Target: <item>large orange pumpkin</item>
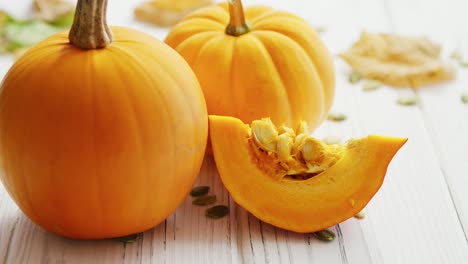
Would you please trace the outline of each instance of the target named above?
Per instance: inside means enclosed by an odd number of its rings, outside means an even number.
[[[3,80],[0,98],[0,153],[2,173],[0,178],[13,199],[27,216],[45,229],[68,237],[89,239],[121,236],[143,231],[160,223],[180,205],[188,193],[198,173],[205,151],[208,121],[205,102],[198,81],[187,63],[171,48],[150,36],[130,29],[118,27],[108,28],[105,21],[106,0],[79,0],[74,23],[68,38],[65,33],[53,36],[32,48],[15,63]]]
[[[209,114],[239,117],[245,123],[264,117],[271,117],[274,123],[292,126],[305,119],[311,129],[316,128],[326,117],[333,100],[335,80],[333,63],[328,51],[318,35],[304,19],[289,13],[277,11],[265,6],[256,6],[245,9],[245,16],[240,0],[231,0],[229,4],[216,5],[200,9],[189,15],[172,29],[165,41],[182,55],[190,65],[198,77],[206,99]]]

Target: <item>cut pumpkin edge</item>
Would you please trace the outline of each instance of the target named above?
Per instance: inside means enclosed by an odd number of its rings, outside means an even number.
[[[212,150],[218,173],[224,185],[236,203],[263,221],[284,229],[301,233],[313,232],[324,229],[342,222],[352,217],[364,208],[382,186],[388,166],[396,153],[407,142],[407,138],[402,138],[373,135],[349,141],[343,156],[338,162],[321,173],[306,180],[275,180],[261,171],[252,160],[248,142],[249,132],[249,125],[245,124],[239,119],[233,117],[210,115],[209,120]]]

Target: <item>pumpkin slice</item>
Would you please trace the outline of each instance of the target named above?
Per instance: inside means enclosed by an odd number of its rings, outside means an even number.
[[[353,216],[362,210],[382,185],[390,160],[408,139],[371,135],[364,138],[351,140],[345,145],[328,145],[309,136],[303,124],[296,130],[283,127],[277,128],[267,119],[253,121],[250,127],[237,118],[210,115],[209,119],[211,140],[214,157],[218,171],[224,185],[238,204],[263,221],[278,227],[297,232],[314,232],[337,224]],[[293,137],[292,141],[285,138],[289,135]],[[277,144],[271,143],[276,140]]]

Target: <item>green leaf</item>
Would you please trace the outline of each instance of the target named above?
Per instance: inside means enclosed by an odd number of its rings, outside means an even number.
[[[14,49],[21,47],[28,47],[33,45],[58,32],[62,30],[52,26],[44,22],[38,21],[24,21],[22,22],[16,22],[7,24],[4,29],[4,36],[14,47]]]
[[[2,27],[8,23],[13,22],[14,22],[14,20],[9,14],[2,10],[0,10],[0,31]]]
[[[75,12],[71,12],[65,16],[63,16],[53,21],[50,21],[49,24],[60,28],[67,28],[71,26],[73,22]]]

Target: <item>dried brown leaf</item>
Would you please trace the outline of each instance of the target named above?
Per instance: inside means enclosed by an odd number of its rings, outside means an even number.
[[[33,8],[35,12],[35,18],[40,20],[50,22],[54,22],[69,15],[73,12],[75,7],[73,3],[67,0],[33,0]]]
[[[176,0],[178,1],[170,0],[154,0],[152,1],[143,3],[136,7],[134,11],[135,17],[139,20],[153,24],[159,26],[167,27],[175,25],[178,22],[184,17],[191,12],[199,8],[212,4],[214,0]]]

